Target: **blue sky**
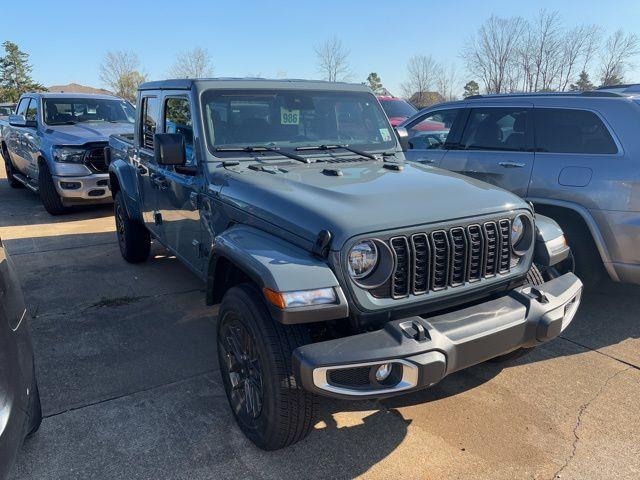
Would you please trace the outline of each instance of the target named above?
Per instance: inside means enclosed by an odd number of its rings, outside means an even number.
[[[371,70],[378,72],[387,88],[398,94],[405,75],[407,59],[415,54],[431,54],[439,61],[459,64],[458,70],[464,83],[468,78],[459,59],[459,53],[466,37],[474,32],[489,15],[533,17],[540,9],[559,10],[566,25],[596,23],[609,33],[619,28],[640,34],[640,0],[626,0],[607,3],[585,0],[523,2],[518,0],[413,1],[393,2],[335,0],[262,2],[250,0],[231,1],[129,1],[111,0],[107,2],[79,1],[46,1],[25,11],[21,2],[5,0],[1,12],[3,19],[0,40],[12,40],[30,55],[34,78],[46,85],[74,82],[94,86],[102,86],[98,76],[100,62],[107,51],[124,50],[136,52],[151,80],[164,78],[177,53],[197,46],[207,49],[213,57],[216,76],[238,76],[255,75],[274,77],[284,74],[291,78],[319,78],[312,47],[335,34],[350,51],[351,81],[363,81]],[[640,68],[636,67],[627,79],[640,81]]]

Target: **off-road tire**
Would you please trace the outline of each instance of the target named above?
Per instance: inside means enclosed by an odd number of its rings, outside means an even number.
[[[39,168],[38,175],[38,185],[39,195],[43,205],[47,212],[52,215],[60,215],[68,212],[69,208],[64,206],[60,197],[56,190],[51,173],[46,162],[42,162]]]
[[[15,171],[11,160],[9,154],[6,149],[6,146],[2,145],[1,148],[2,149],[1,153],[4,160],[6,173],[7,177],[7,181],[12,188],[22,188],[23,184],[17,180],[14,176]]]
[[[117,191],[114,201],[114,212],[118,242],[122,257],[129,263],[140,263],[146,261],[149,255],[151,242],[150,234],[145,226],[140,222],[130,218],[127,212],[122,191]]]
[[[600,254],[592,237],[591,233],[585,225],[574,221],[561,224],[573,255],[574,267],[576,275],[581,279],[585,288],[591,290],[597,287],[602,282],[605,277],[606,272],[603,265]]]
[[[254,285],[246,283],[229,289],[223,297],[218,316],[218,353],[220,368],[225,389],[232,411],[241,430],[255,445],[264,450],[277,450],[298,442],[308,434],[313,427],[317,409],[317,397],[303,389],[297,382],[292,370],[292,353],[297,347],[311,342],[308,328],[298,325],[283,325],[272,319],[267,309],[260,291]],[[223,338],[225,329],[229,322],[240,323],[253,341],[261,369],[262,385],[262,403],[260,413],[254,418],[247,419],[236,410],[232,398],[232,386],[228,363],[228,338]]]

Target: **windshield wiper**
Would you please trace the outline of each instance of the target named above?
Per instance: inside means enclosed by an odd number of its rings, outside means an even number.
[[[260,145],[260,146],[231,147],[216,147],[215,150],[217,152],[244,152],[248,153],[259,152],[264,151],[273,152],[285,157],[304,163],[312,163],[309,159],[303,157],[295,154],[284,151],[274,147]]]
[[[78,122],[69,120],[71,121],[57,122],[53,123],[49,123],[49,125],[54,125],[52,126],[59,125],[74,125],[78,123]]]
[[[374,160],[379,160],[379,158],[372,154],[350,147],[346,145],[338,144],[334,144],[330,145],[325,145],[305,146],[297,147],[296,149],[297,151],[316,150],[326,150],[343,149],[351,152],[357,155]]]

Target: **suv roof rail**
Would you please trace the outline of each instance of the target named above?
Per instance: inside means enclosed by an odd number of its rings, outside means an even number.
[[[530,92],[512,93],[490,94],[484,94],[472,95],[464,98],[464,100],[470,100],[486,98],[514,98],[521,97],[570,96],[579,96],[604,97],[617,97],[624,96],[617,92],[604,90],[600,91],[594,90],[579,92],[581,91],[548,92]],[[638,85],[638,91],[640,94],[640,85]]]
[[[628,94],[631,93],[640,93],[640,84],[620,84],[622,85],[604,86],[599,87],[595,90],[604,91],[622,93]]]

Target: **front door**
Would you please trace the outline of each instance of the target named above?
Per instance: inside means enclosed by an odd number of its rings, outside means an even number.
[[[157,214],[158,192],[162,187],[158,179],[160,168],[155,162],[154,151],[154,136],[157,130],[159,111],[159,98],[155,96],[144,96],[141,101],[139,144],[137,152],[134,158],[139,186],[142,216],[145,224],[155,237],[162,241],[162,220]]]
[[[183,134],[185,141],[187,161],[185,167],[164,166],[161,170],[161,180],[165,190],[158,195],[158,203],[157,208],[163,220],[163,232],[165,244],[173,250],[181,259],[189,264],[195,271],[202,271],[204,267],[200,215],[201,192],[204,184],[204,173],[194,154],[194,134],[189,97],[183,93],[166,92],[163,99],[162,110],[162,133]]]
[[[531,105],[520,105],[511,107],[486,107],[470,109],[460,141],[447,151],[441,163],[442,168],[466,175],[506,189],[522,197],[526,196],[532,172],[534,159],[533,146],[533,122]]]
[[[439,166],[444,156],[447,143],[452,141],[452,137],[456,135],[456,131],[460,129],[459,123],[463,120],[464,108],[446,108],[427,112],[406,125],[409,136],[409,148],[405,153],[405,157],[409,160],[432,166]]]

